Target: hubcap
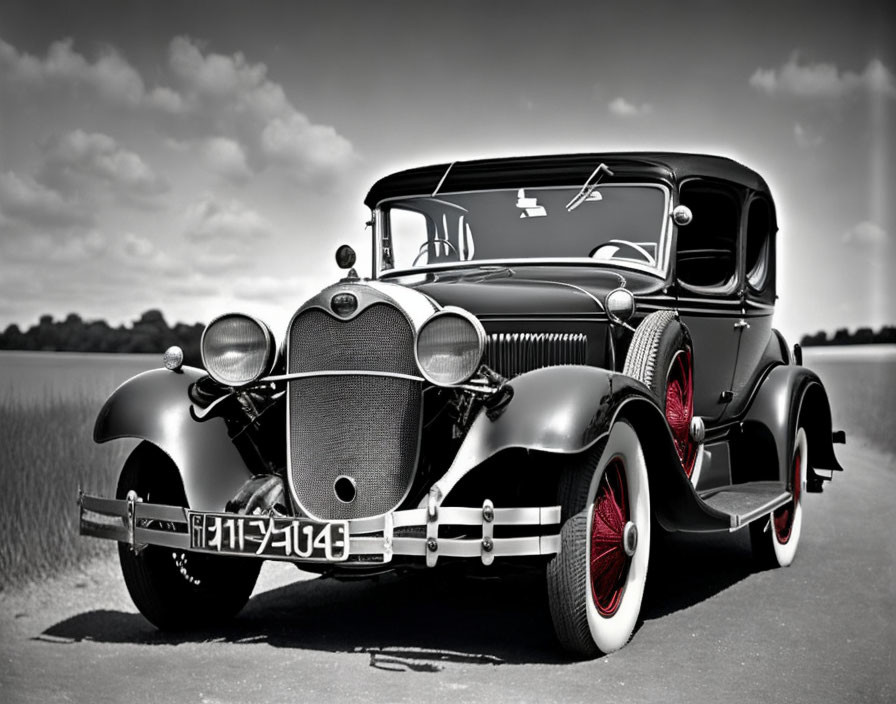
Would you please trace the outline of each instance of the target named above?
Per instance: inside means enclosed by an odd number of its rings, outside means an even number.
[[[637,547],[638,539],[638,530],[634,523],[630,521],[626,523],[623,532],[623,548],[626,555],[630,557],[634,556]]]
[[[590,547],[590,578],[592,597],[599,613],[606,617],[612,616],[619,607],[631,559],[637,544],[637,529],[630,519],[624,460],[618,456],[608,464],[601,479],[595,496],[591,524]]]

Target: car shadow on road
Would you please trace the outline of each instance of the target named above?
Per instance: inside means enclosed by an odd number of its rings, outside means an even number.
[[[278,647],[369,654],[371,667],[386,670],[438,671],[451,662],[488,664],[569,662],[554,638],[543,579],[539,574],[500,579],[474,579],[457,574],[436,572],[345,582],[327,578],[303,580],[255,595],[236,619],[216,629],[174,633],[158,631],[139,614],[108,610],[83,611],[50,627],[37,638],[58,642],[96,641],[109,643],[168,644],[212,642],[265,643]],[[747,544],[733,536],[667,536],[652,561],[643,616],[645,623],[700,603],[754,573]]]

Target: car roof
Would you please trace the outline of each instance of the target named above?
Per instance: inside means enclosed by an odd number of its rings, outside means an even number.
[[[523,188],[583,185],[599,164],[604,163],[615,173],[613,178],[603,177],[602,181],[645,179],[663,180],[678,183],[687,178],[697,176],[725,180],[770,195],[766,181],[753,170],[729,158],[711,155],[673,152],[609,152],[498,158],[452,162],[415,168],[394,173],[379,180],[371,187],[364,202],[373,209],[382,199],[405,196],[504,188]]]

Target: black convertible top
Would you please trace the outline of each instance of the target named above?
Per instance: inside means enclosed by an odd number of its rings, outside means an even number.
[[[599,164],[604,162],[614,173],[613,177],[602,176],[601,181],[607,183],[617,180],[639,179],[664,180],[679,184],[685,178],[699,176],[727,180],[770,195],[766,181],[753,170],[729,158],[699,154],[668,152],[621,152],[617,153],[590,153],[485,159],[432,165],[401,171],[382,178],[373,185],[363,202],[372,208],[385,198],[503,188],[524,188],[583,185]]]

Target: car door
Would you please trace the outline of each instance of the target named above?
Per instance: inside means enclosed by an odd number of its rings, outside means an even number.
[[[774,209],[771,199],[761,194],[754,194],[748,200],[745,209],[745,220],[739,249],[741,286],[741,318],[736,324],[739,330],[739,342],[737,360],[731,387],[732,401],[726,410],[726,415],[736,415],[745,409],[752,390],[766,367],[774,361],[765,353],[773,335],[772,324],[775,296],[775,242],[774,237],[776,229]],[[772,348],[777,351],[778,345],[773,343]]]
[[[674,282],[676,304],[692,338],[694,366],[694,394],[695,414],[701,416],[707,424],[722,419],[730,401],[740,341],[742,312],[739,291],[738,247],[743,195],[737,187],[724,182],[705,179],[691,179],[680,186],[680,203],[691,209],[692,219],[689,224],[678,227],[675,235]]]

